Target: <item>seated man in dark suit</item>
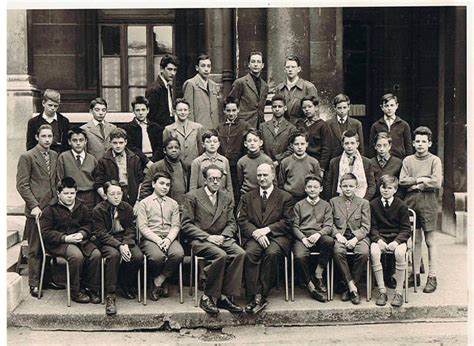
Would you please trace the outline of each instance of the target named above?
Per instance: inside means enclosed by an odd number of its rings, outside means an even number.
[[[257,176],[259,188],[248,192],[242,198],[238,219],[238,223],[244,238],[244,248],[247,253],[245,263],[246,293],[249,299],[249,303],[245,308],[246,312],[255,314],[265,308],[268,303],[266,299],[275,280],[277,267],[277,258],[289,253],[292,241],[291,232],[291,221],[292,199],[290,194],[273,185],[275,177],[275,171],[272,165],[265,163],[257,166]]]
[[[204,168],[203,173],[205,179],[204,186],[186,194],[182,222],[182,231],[191,241],[191,245],[195,255],[205,257],[207,264],[204,269],[206,279],[204,293],[200,301],[200,307],[205,311],[211,314],[215,314],[219,312],[218,308],[222,308],[232,312],[238,313],[244,310],[232,302],[231,297],[239,295],[240,291],[245,256],[245,252],[236,242],[234,238],[237,228],[233,209],[234,205],[232,196],[220,188],[223,172],[221,168],[213,164]],[[213,298],[217,298],[217,304],[214,303]]]

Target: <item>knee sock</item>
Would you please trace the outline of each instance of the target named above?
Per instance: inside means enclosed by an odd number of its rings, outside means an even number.
[[[166,279],[166,277],[160,274],[159,276],[154,279],[154,284],[159,287],[160,286],[161,286]]]
[[[401,262],[400,266],[396,266],[394,277],[396,281],[396,286],[395,290],[398,292],[402,292],[403,290],[404,279],[405,269],[405,264],[402,264]]]
[[[315,271],[315,277],[320,279],[322,278],[322,274],[324,270],[324,266],[323,268],[320,264],[318,264]]]
[[[437,249],[433,239],[429,239],[427,243],[428,250],[429,268],[428,276],[431,276],[436,277],[436,267],[437,253]],[[429,238],[433,236],[434,236],[433,232],[430,232],[428,236],[425,238]]]
[[[379,264],[372,265],[373,274],[374,274],[379,291],[383,293],[386,293],[386,289],[385,287],[383,275],[382,265],[381,263],[377,263]]]

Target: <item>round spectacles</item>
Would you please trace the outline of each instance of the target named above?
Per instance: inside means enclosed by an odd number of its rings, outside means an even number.
[[[207,181],[212,182],[220,182],[222,179],[222,177],[209,177],[208,176]]]

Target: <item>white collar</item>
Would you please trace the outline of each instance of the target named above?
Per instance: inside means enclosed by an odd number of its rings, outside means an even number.
[[[390,199],[386,200],[386,199],[382,197],[381,199],[383,207],[384,205],[385,207],[385,201],[387,201],[390,207],[393,202],[394,198],[393,195]]]
[[[265,190],[267,193],[267,198],[269,198],[269,196],[270,196],[274,189],[274,185],[272,184],[270,187]],[[264,191],[260,186],[259,190],[260,196],[263,197],[263,191]]]
[[[337,116],[337,118],[338,122],[343,124],[346,123],[346,122],[348,118],[348,116],[344,117],[344,118]]]
[[[294,81],[295,82],[290,82],[288,79],[287,77],[286,84],[287,88],[290,89],[297,84],[299,80],[299,76],[297,76]]]
[[[71,151],[73,155],[74,158],[76,158],[78,154],[84,161],[86,155],[85,152],[85,150],[84,150],[80,153],[79,154],[75,152],[75,151],[71,149]]]
[[[126,150],[125,150],[120,154],[122,157],[126,157]],[[112,150],[112,154],[115,159],[118,155],[119,154],[114,153],[116,152]]]
[[[104,126],[105,124],[105,120],[104,120],[101,122],[99,122],[94,118],[92,119],[95,126],[97,127],[99,123],[103,124]]]
[[[209,198],[211,199],[212,196],[217,197],[217,191],[214,193],[213,193],[209,190],[207,186],[206,187],[205,185],[204,190]]]
[[[210,80],[204,80],[199,73],[197,75],[200,79],[206,88],[207,88],[208,82]]]
[[[55,112],[53,116],[54,117],[49,117],[44,114],[44,113],[43,111],[42,118],[45,120],[50,124],[51,123],[55,120],[57,121],[57,113]]]
[[[160,72],[159,76],[165,85],[166,88],[169,84],[171,86],[169,82],[164,79],[161,73]]]
[[[316,205],[320,200],[320,197],[319,197],[315,200],[309,199],[311,198],[307,196],[306,199],[308,203],[312,205]]]

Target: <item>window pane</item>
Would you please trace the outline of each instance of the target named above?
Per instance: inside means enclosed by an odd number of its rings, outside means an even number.
[[[106,101],[108,106],[107,109],[109,111],[121,111],[121,89],[119,88],[103,88],[102,91],[102,96]]]
[[[130,26],[126,29],[128,29],[128,40],[127,38],[128,46],[128,55],[146,55],[146,26]]]
[[[146,88],[140,88],[130,87],[129,90],[129,107],[130,111],[133,111],[131,106],[131,102],[133,101],[136,96],[145,96]]]
[[[120,55],[120,26],[102,26],[101,29],[102,54],[103,55]]]
[[[173,26],[153,26],[153,37],[154,55],[163,54],[172,54],[173,50]]]
[[[163,56],[155,56],[154,59],[154,78],[156,79],[160,71],[160,64],[162,57]]]
[[[121,86],[120,79],[120,58],[102,58],[102,86]]]
[[[130,57],[129,60],[128,70],[129,78],[129,85],[138,86],[146,86],[147,83],[146,78],[146,57]]]

